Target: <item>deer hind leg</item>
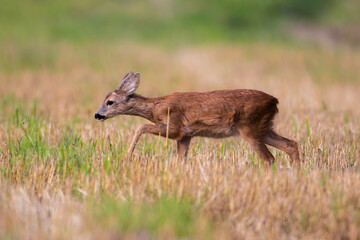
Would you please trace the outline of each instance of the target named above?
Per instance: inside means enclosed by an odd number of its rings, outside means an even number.
[[[182,139],[178,140],[177,141],[177,151],[179,158],[181,158],[185,159],[187,157],[189,145],[191,140],[191,137],[183,137]]]
[[[262,137],[256,136],[248,129],[246,130],[240,130],[240,133],[242,137],[246,140],[259,155],[262,160],[270,165],[271,164],[274,162],[274,157],[264,143]]]
[[[274,162],[274,158],[270,151],[269,150],[264,143],[254,140],[250,141],[248,141],[253,148],[259,155],[262,160],[270,165]]]
[[[126,154],[126,157],[131,157],[132,154],[141,135],[147,133],[155,135],[159,135],[159,134],[164,137],[167,136],[171,139],[176,138],[180,133],[177,129],[170,126],[168,130],[167,129],[166,124],[162,124],[154,125],[150,124],[146,124],[141,126],[136,130],[136,131],[133,139],[129,149]]]
[[[300,161],[298,147],[297,143],[294,141],[281,136],[276,133],[272,130],[269,130],[266,134],[264,138],[265,143],[269,145],[279,149],[287,153],[290,157],[292,161],[298,162]]]

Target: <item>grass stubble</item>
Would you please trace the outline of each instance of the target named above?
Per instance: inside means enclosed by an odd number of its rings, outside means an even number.
[[[59,44],[52,50],[54,57],[50,67],[41,59],[28,59],[23,63],[21,52],[2,50],[5,55],[0,74],[0,239],[155,239],[360,239],[360,189],[359,144],[360,110],[357,104],[360,100],[360,54],[347,48],[334,50],[309,47],[282,47],[264,44],[222,45],[166,50],[155,47],[138,45],[102,47],[95,45],[80,50]],[[153,97],[177,91],[201,91],[232,88],[257,88],[278,97],[280,112],[276,119],[275,129],[283,135],[298,140],[302,160],[301,167],[292,166],[288,156],[278,150],[270,149],[276,157],[276,163],[269,169],[263,167],[258,157],[246,142],[237,138],[219,140],[199,138],[192,142],[189,157],[185,162],[176,159],[175,143],[155,136],[142,136],[131,161],[124,161],[123,158],[136,127],[146,121],[138,118],[121,116],[103,123],[94,122],[93,115],[106,93],[117,87],[123,75],[130,70],[140,71],[143,75],[138,93]],[[18,63],[19,69],[7,68]]]

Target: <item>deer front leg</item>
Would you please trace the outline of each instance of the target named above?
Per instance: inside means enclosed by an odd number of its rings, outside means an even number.
[[[136,130],[135,135],[129,149],[126,154],[125,156],[129,158],[132,154],[139,139],[141,135],[147,133],[155,135],[159,135],[159,134],[164,137],[167,135],[166,133],[167,129],[166,124],[160,124],[154,125],[150,124],[146,124],[141,126]],[[171,124],[168,130],[168,136],[168,137],[172,139],[177,137],[179,135],[179,131],[176,129],[171,127]]]
[[[129,149],[128,150],[125,156],[125,158],[129,158],[131,157],[136,145],[136,144],[138,141],[140,137],[144,132],[146,128],[146,125],[143,125],[139,127],[136,131],[133,139]]]
[[[190,143],[191,137],[183,137],[182,139],[178,140],[177,141],[177,151],[179,158],[185,159],[187,157],[189,145]]]

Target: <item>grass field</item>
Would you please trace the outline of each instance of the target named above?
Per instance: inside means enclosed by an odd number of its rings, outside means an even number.
[[[0,128],[1,153],[0,170],[0,236],[4,239],[44,238],[61,239],[67,238],[86,239],[106,238],[163,239],[175,238],[206,239],[232,238],[239,239],[340,238],[358,239],[360,223],[360,188],[359,145],[360,109],[356,106],[360,99],[360,53],[346,49],[329,50],[310,47],[279,46],[272,44],[248,44],[208,46],[170,50],[137,44],[128,46],[120,45],[102,46],[92,45],[84,49],[60,45],[52,48],[51,65],[42,65],[41,59],[23,59],[13,51],[8,53],[9,66],[15,67],[20,61],[22,70],[8,68],[2,70],[0,78],[1,87]],[[142,136],[131,162],[123,159],[136,127],[146,121],[135,117],[123,116],[101,123],[94,121],[93,115],[107,93],[117,87],[123,75],[132,68],[143,73],[139,93],[153,97],[177,91],[202,91],[227,88],[254,88],[263,90],[278,97],[280,112],[276,119],[276,130],[283,135],[298,140],[302,161],[301,167],[291,166],[288,156],[272,148],[277,160],[272,169],[264,169],[258,157],[245,141],[235,138],[216,140],[199,138],[192,142],[189,159],[185,162],[176,159],[174,142],[165,143],[165,139],[152,136]],[[35,50],[49,53],[41,48]]]
[[[218,15],[187,12],[186,4],[180,9],[169,5],[167,11],[161,11],[154,5],[119,5],[110,0],[99,6],[97,1],[53,1],[37,5],[37,1],[29,0],[27,5],[17,1],[3,3],[0,9],[0,64],[0,239],[267,239],[360,239],[360,87],[360,47],[343,44],[335,45],[303,43],[281,33],[280,28],[272,28],[279,19],[259,28],[263,20],[260,13],[256,19],[241,19],[219,22],[232,5],[219,6],[212,0],[208,10],[222,8]],[[261,90],[276,96],[280,102],[275,124],[275,131],[298,142],[302,161],[300,166],[292,166],[289,158],[283,152],[270,148],[277,161],[269,168],[265,168],[259,158],[245,141],[239,138],[219,139],[197,138],[191,142],[188,160],[177,160],[175,142],[154,136],[142,136],[130,161],[124,158],[136,128],[147,121],[133,116],[120,116],[102,123],[95,121],[94,115],[107,93],[117,88],[124,75],[131,70],[142,73],[138,93],[150,97],[157,97],[179,91],[205,91],[219,89],[252,88]],[[358,16],[351,4],[345,4],[315,21],[341,22],[354,21]],[[248,21],[249,25],[244,31],[237,29],[239,21]],[[206,2],[198,0],[200,9]],[[244,7],[240,4],[233,14]],[[355,4],[353,0],[345,2]]]

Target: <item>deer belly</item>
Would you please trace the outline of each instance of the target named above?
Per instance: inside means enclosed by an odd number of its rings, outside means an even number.
[[[189,136],[197,136],[215,138],[222,138],[234,136],[239,134],[238,130],[235,127],[227,125],[213,125],[197,124],[193,124],[189,126],[184,126],[185,134]]]

